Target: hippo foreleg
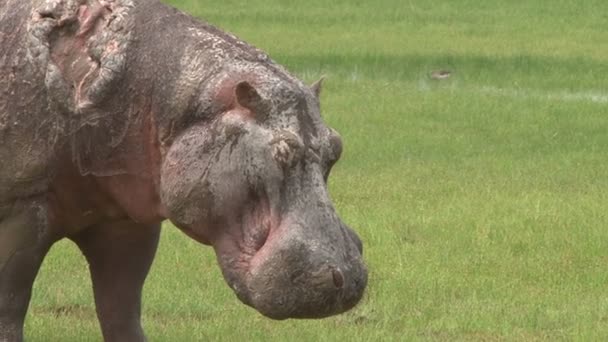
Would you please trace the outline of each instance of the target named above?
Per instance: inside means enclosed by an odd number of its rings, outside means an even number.
[[[47,216],[47,207],[44,200],[37,198],[30,199],[16,202],[12,207],[6,207],[0,211],[0,342],[7,342],[22,341],[23,327],[25,317],[29,302],[34,281],[44,257],[55,240],[51,236]]]
[[[141,293],[143,285],[156,251],[160,233],[160,225],[141,225],[129,220],[125,220],[116,222],[103,224],[90,228],[71,239],[76,242],[88,261],[92,279],[97,314],[105,341],[146,341],[140,324],[141,306]]]

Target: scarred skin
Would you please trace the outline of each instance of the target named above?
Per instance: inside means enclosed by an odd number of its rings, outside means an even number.
[[[3,0],[0,9],[0,341],[22,341],[24,320],[33,282],[45,255],[54,242],[67,237],[76,243],[89,262],[98,316],[105,341],[145,341],[140,322],[141,290],[157,247],[161,221],[168,219],[189,236],[214,248],[225,279],[241,301],[269,317],[277,319],[330,316],[351,309],[362,297],[368,275],[362,260],[362,245],[357,235],[340,220],[331,204],[326,183],[332,165],[339,159],[342,147],[339,135],[321,121],[319,105],[320,82],[309,88],[254,47],[154,0]]]

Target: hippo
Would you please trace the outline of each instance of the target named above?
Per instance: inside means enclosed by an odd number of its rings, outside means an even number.
[[[360,302],[367,284],[367,270],[362,257],[362,241],[339,217],[331,202],[327,185],[329,173],[343,151],[340,135],[325,124],[320,114],[321,80],[309,87],[258,49],[221,30],[155,0],[4,0],[0,5],[0,341],[21,341],[33,283],[44,257],[54,243],[65,238],[75,242],[89,264],[98,321],[105,341],[145,341],[140,322],[142,288],[156,251],[162,222],[167,220],[190,237],[213,248],[224,278],[239,300],[271,319],[320,318],[345,312]]]

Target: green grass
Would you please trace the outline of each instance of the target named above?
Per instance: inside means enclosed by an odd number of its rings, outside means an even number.
[[[368,292],[360,305],[347,314],[324,320],[274,322],[241,305],[221,278],[211,249],[198,245],[167,225],[164,230],[158,255],[146,285],[144,297],[144,324],[150,341],[244,340],[359,341],[435,340],[439,341],[608,340],[608,134],[606,76],[608,72],[608,46],[607,41],[608,1],[474,1],[466,0],[292,1],[270,0],[209,2],[198,0],[173,1],[174,5],[234,33],[262,49],[309,83],[326,74],[322,105],[326,121],[344,136],[345,153],[331,175],[330,189],[339,213],[362,237],[370,273]],[[63,241],[52,250],[38,278],[26,328],[29,341],[100,341],[85,262],[72,245]],[[431,80],[427,74],[440,67],[455,71],[446,81]]]

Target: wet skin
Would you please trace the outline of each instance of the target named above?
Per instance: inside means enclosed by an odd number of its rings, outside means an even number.
[[[58,239],[69,238],[77,244],[89,263],[98,316],[105,341],[136,341],[145,339],[140,323],[141,290],[157,247],[161,221],[168,219],[189,236],[214,248],[225,279],[240,300],[274,319],[323,317],[347,311],[361,299],[367,280],[360,238],[336,215],[327,190],[327,179],[342,150],[341,138],[321,119],[319,102],[320,82],[309,88],[253,46],[155,1],[42,0],[29,2],[11,0],[0,8],[0,159],[7,161],[0,171],[0,341],[20,341],[34,278],[47,251]]]

